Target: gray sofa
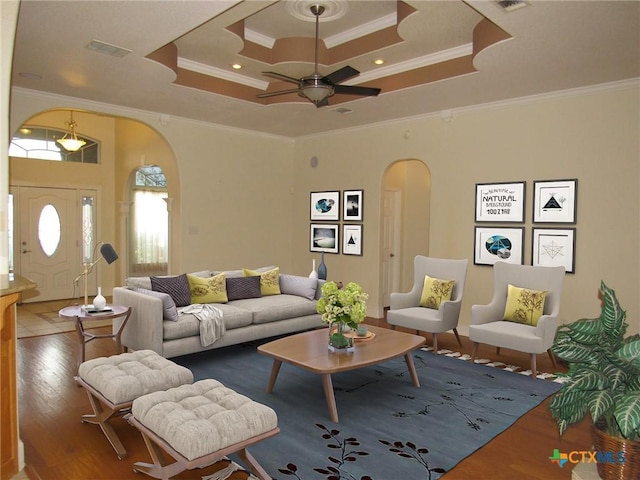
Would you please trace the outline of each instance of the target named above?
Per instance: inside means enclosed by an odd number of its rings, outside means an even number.
[[[152,290],[150,277],[127,278],[125,286],[113,288],[113,304],[132,307],[132,313],[122,335],[122,345],[131,350],[151,349],[164,357],[169,358],[246,342],[325,326],[316,310],[316,303],[320,296],[323,281],[294,275],[279,274],[280,293],[250,298],[233,299],[224,303],[212,303],[222,314],[225,330],[224,334],[211,345],[203,346],[200,337],[200,321],[192,314],[182,314],[172,317],[167,315],[166,298],[159,298]],[[244,276],[241,270],[224,272],[228,279]],[[191,274],[206,278],[221,272],[204,271]],[[122,320],[116,319],[113,326],[114,332],[120,327]],[[272,267],[264,267],[256,270],[264,272]]]

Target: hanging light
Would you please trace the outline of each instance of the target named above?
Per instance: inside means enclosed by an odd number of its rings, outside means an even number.
[[[62,138],[56,141],[65,149],[70,152],[74,152],[78,150],[86,144],[86,141],[82,140],[77,137],[75,129],[77,125],[73,118],[73,111],[70,111],[70,121],[66,122],[68,126],[68,130]]]

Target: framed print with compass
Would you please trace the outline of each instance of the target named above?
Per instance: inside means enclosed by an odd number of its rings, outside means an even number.
[[[540,228],[534,228],[532,232],[532,265],[537,266],[564,266],[566,273],[575,273],[575,252],[576,232],[576,228],[562,229]]]

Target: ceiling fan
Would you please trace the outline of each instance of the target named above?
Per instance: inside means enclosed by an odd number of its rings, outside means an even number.
[[[328,105],[328,100],[334,93],[365,96],[377,96],[382,89],[356,86],[338,85],[343,81],[358,75],[359,71],[349,66],[344,67],[326,76],[322,76],[318,70],[318,44],[319,18],[326,9],[321,5],[311,5],[310,10],[316,19],[315,38],[315,65],[313,74],[298,79],[274,72],[263,72],[263,75],[291,83],[297,84],[297,88],[259,94],[257,98],[262,98],[293,93],[306,98],[319,107]]]

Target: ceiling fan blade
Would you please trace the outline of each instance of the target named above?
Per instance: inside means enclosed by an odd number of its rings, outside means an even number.
[[[324,77],[323,80],[335,85],[336,84],[343,81],[356,76],[359,75],[360,72],[352,67],[346,66]]]
[[[291,89],[272,92],[267,92],[259,94],[255,97],[260,98],[266,98],[274,96],[287,94],[292,93],[296,93],[300,90],[297,88],[295,89]]]
[[[337,85],[333,88],[336,94],[358,95],[367,96],[377,96],[382,90],[378,88],[355,86]]]
[[[269,72],[262,72],[263,75],[288,82],[298,84],[300,83],[300,79],[298,79],[281,74],[276,72],[272,72],[268,71]]]

